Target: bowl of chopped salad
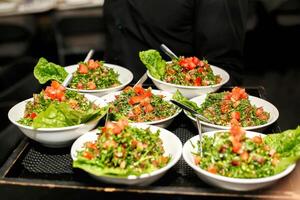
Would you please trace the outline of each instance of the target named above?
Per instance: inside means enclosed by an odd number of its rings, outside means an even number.
[[[240,191],[247,191],[254,190],[270,186],[280,179],[286,176],[293,171],[299,158],[299,144],[300,126],[294,130],[288,130],[281,133],[265,135],[257,132],[245,131],[238,126],[234,126],[229,130],[222,130],[203,133],[202,144],[202,155],[199,151],[199,136],[195,136],[187,141],[184,145],[183,150],[183,157],[186,162],[194,171],[200,179],[214,186],[226,189]]]
[[[223,85],[228,82],[230,77],[228,73],[224,70],[218,67],[210,65],[207,60],[201,60],[196,57],[186,57],[182,56],[175,60],[168,62],[162,59],[162,58],[158,51],[154,50],[148,50],[140,52],[140,58],[143,63],[147,68],[147,74],[152,80],[156,87],[162,90],[167,91],[173,93],[179,90],[185,97],[190,98],[203,94],[209,93],[213,92],[217,90]]]
[[[102,96],[109,93],[123,89],[127,85],[131,82],[133,78],[133,74],[127,69],[123,67],[117,65],[105,63],[103,61],[99,61],[91,59],[86,63],[82,62],[77,65],[68,66],[64,69],[69,73],[73,73],[73,77],[71,81],[68,86],[68,89],[71,90],[77,91],[81,93],[85,93],[92,94],[98,96]]]
[[[117,121],[125,117],[132,123],[141,123],[154,125],[162,127],[167,127],[173,120],[182,110],[169,101],[172,97],[172,94],[168,92],[159,90],[154,90],[151,88],[144,89],[141,85],[136,85],[138,86],[132,87],[128,86],[122,91],[115,92],[104,96],[102,98],[109,106],[109,119],[113,121]]]
[[[8,115],[9,120],[14,124],[28,137],[46,146],[55,148],[62,147],[69,145],[77,138],[84,133],[94,128],[102,117],[105,115],[108,109],[107,105],[101,98],[87,94],[84,95],[74,91],[67,90],[56,81],[52,81],[51,86],[48,86],[38,94],[34,94],[32,98],[23,101],[17,104],[9,110]]]
[[[180,140],[176,135],[165,129],[155,126],[140,124],[128,124],[127,120],[122,119],[117,122],[112,122],[108,121],[105,126],[93,131],[87,133],[78,138],[73,144],[71,150],[71,156],[73,160],[73,167],[82,169],[90,174],[95,179],[108,183],[130,185],[149,185],[161,177],[173,166],[177,163],[181,156],[182,150],[182,144]]]
[[[178,93],[176,98],[183,103],[190,106],[200,114],[207,118],[210,122],[201,121],[202,127],[204,132],[215,130],[226,129],[230,129],[230,123],[233,121],[238,121],[245,130],[252,130],[261,131],[273,123],[278,119],[279,115],[279,111],[274,105],[267,101],[263,99],[253,96],[249,96],[243,88],[235,87],[230,91],[220,92],[201,95],[190,100],[187,99]],[[196,124],[196,119],[189,112],[185,112],[186,115]]]

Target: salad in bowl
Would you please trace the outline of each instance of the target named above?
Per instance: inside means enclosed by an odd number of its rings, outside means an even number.
[[[181,56],[177,59],[173,59],[172,61],[168,62],[162,59],[162,58],[158,51],[150,49],[150,50],[139,52],[140,59],[147,68],[148,70],[148,75],[152,80],[156,86],[160,89],[172,92],[178,90],[183,93],[183,95],[189,98],[193,97],[200,94],[204,94],[215,91],[218,89],[229,80],[229,76],[227,72],[217,67],[210,65],[207,60],[201,60],[196,57],[187,57]]]
[[[208,132],[204,133],[200,144],[198,135],[187,141],[184,146],[183,157],[189,166],[193,168],[198,176],[207,183],[226,189],[244,191],[257,189],[268,186],[272,184],[281,178],[287,175],[295,168],[296,162],[299,158],[299,143],[300,127],[294,130],[288,130],[282,133],[265,135],[257,132],[247,131],[243,130],[239,125],[235,124],[228,130],[223,130]],[[202,145],[202,153],[198,151]]]
[[[176,164],[181,156],[182,145],[180,139],[172,133],[162,128],[141,124],[129,125],[127,120],[123,119],[116,122],[107,122],[104,127],[97,128],[98,130],[86,133],[75,141],[71,149],[71,153],[74,168],[79,168],[87,172],[97,179],[106,182],[111,183],[131,185],[147,185],[158,179],[169,169]]]
[[[52,81],[51,85],[47,87],[38,94],[34,94],[33,98],[22,101],[9,110],[8,116],[11,122],[18,126],[25,135],[47,146],[56,147],[64,146],[68,144],[85,132],[95,127],[100,119],[107,111],[106,103],[101,99],[91,95],[86,95],[80,94],[75,91],[70,91],[66,89],[56,81]]]
[[[178,101],[190,107],[203,116],[207,118],[210,121],[208,122],[201,121],[204,130],[209,131],[217,129],[229,129],[232,121],[238,121],[245,130],[262,130],[276,121],[279,115],[279,113],[275,106],[268,102],[262,99],[253,96],[249,96],[243,88],[235,87],[230,91],[223,92],[206,94],[195,97],[189,100],[183,96],[180,92],[176,92],[173,98]],[[196,123],[196,120],[194,116],[187,112],[185,112],[187,116],[191,119]]]
[[[50,80],[55,80],[62,83],[69,74],[73,74],[71,81],[67,87],[68,91],[69,90],[77,91],[81,93],[87,93],[92,94],[98,96],[102,96],[108,93],[120,90],[124,88],[128,84],[132,81],[133,77],[132,73],[127,69],[120,66],[106,63],[104,61],[100,61],[91,59],[86,62],[81,62],[78,64],[65,67],[62,67],[51,62],[49,62],[44,58],[40,58],[37,64],[34,69],[34,74],[41,84],[43,84]]]
[[[101,98],[109,104],[109,119],[113,121],[117,121],[125,117],[132,123],[142,123],[156,125],[163,127],[168,126],[176,116],[180,113],[181,109],[180,109],[169,101],[172,97],[172,94],[164,91],[157,90],[153,90],[150,87],[145,89],[140,85],[133,87],[127,86],[123,91],[112,93]]]

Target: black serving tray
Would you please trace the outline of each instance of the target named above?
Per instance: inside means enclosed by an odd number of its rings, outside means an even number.
[[[20,143],[7,160],[0,170],[0,185],[9,185],[38,188],[42,189],[49,188],[60,190],[72,190],[73,192],[84,191],[91,191],[108,196],[116,193],[122,196],[123,194],[137,196],[146,196],[150,198],[165,198],[166,196],[180,198],[195,197],[210,198],[238,198],[242,197],[249,198],[270,198],[274,196],[291,199],[289,195],[286,196],[280,191],[270,189],[267,193],[262,190],[251,192],[237,192],[224,190],[213,187],[200,180],[189,166],[181,158],[178,163],[159,180],[151,185],[147,186],[134,186],[112,185],[99,182],[93,179],[86,173],[78,169],[72,169],[72,160],[70,156],[70,147],[55,149],[45,147],[25,137]],[[175,118],[171,125],[167,129],[176,134],[181,140],[183,144],[190,138],[197,134],[197,129],[189,119],[182,112],[179,116]],[[250,87],[245,89],[251,95],[266,99],[264,87]],[[281,132],[276,122],[266,130],[265,133]]]

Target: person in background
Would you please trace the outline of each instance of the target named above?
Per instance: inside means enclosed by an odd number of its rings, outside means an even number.
[[[247,16],[247,8],[248,2],[245,0],[105,0],[104,7],[104,19],[106,24],[107,46],[104,56],[105,61],[121,65],[128,68],[134,73],[135,81],[139,79],[146,70],[139,58],[139,52],[144,50],[151,49],[160,50],[159,46],[163,43],[171,49],[177,56],[196,56],[201,59],[205,58],[209,63],[220,67],[226,70],[231,76],[231,84],[239,84],[243,67],[242,58]],[[170,60],[162,51],[161,54],[165,60]]]

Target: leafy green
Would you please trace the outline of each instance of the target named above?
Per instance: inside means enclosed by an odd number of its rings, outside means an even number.
[[[173,97],[172,98],[177,101],[187,106],[196,111],[200,109],[199,108],[198,105],[194,102],[191,101],[187,98],[182,95],[178,89],[173,95]]]
[[[33,121],[32,127],[37,128],[53,128],[71,126],[87,122],[99,117],[103,117],[107,110],[107,107],[101,108],[95,110],[91,108],[85,111],[72,109],[69,104],[63,102],[61,103],[51,103],[47,109],[43,112],[39,113],[39,114]]]
[[[276,152],[280,154],[280,160],[278,164],[276,165],[275,169],[275,173],[278,173],[284,170],[290,165],[294,163],[299,159],[300,159],[300,127],[299,125],[296,129],[292,130],[287,130],[281,133],[267,135],[264,139],[265,143],[271,147],[272,148],[276,150]]]
[[[162,58],[159,52],[153,49],[149,49],[151,50],[143,51],[139,52],[139,55],[140,59],[147,68],[152,76],[158,79],[162,79],[165,74],[166,65],[166,61],[162,59]]]
[[[37,80],[42,84],[43,84],[50,80],[55,80],[61,83],[62,82],[64,81],[68,74],[64,68],[58,65],[51,62],[48,62],[45,58],[41,57],[38,62],[34,69],[34,75]]]

